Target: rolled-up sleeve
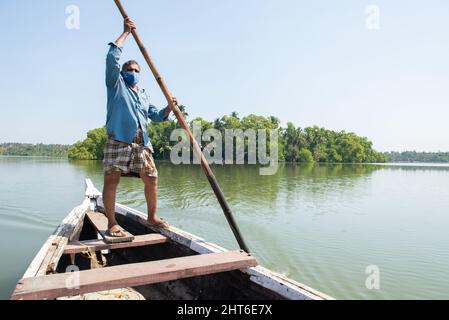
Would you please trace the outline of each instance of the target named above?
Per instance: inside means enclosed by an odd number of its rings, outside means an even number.
[[[119,63],[122,52],[122,47],[117,46],[114,42],[109,43],[110,47],[107,55],[106,62],[106,86],[110,87],[114,87],[118,83],[120,76],[120,63]]]
[[[150,104],[148,111],[148,117],[154,122],[161,122],[166,121],[168,120],[168,116],[164,118],[164,114],[168,107],[158,110],[154,105]]]

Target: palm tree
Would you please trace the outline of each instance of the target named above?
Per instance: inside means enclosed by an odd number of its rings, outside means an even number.
[[[186,106],[182,105],[179,105],[178,108],[180,109],[182,116],[183,114],[184,119],[186,119],[186,121],[189,115],[186,111]],[[175,128],[179,128],[178,127],[179,122],[177,121],[176,120]]]
[[[186,111],[186,107],[184,105],[180,105],[179,108],[184,118],[185,118],[186,120],[189,115]]]

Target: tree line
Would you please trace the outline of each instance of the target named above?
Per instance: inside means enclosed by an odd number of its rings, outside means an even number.
[[[374,150],[371,141],[354,133],[342,131],[338,132],[316,126],[303,128],[297,127],[292,123],[288,123],[286,128],[281,128],[279,119],[273,116],[265,117],[252,114],[241,118],[234,112],[230,115],[226,115],[211,122],[205,120],[201,118],[196,118],[189,122],[192,128],[194,122],[200,123],[202,132],[212,128],[222,131],[224,136],[224,130],[229,129],[253,130],[266,129],[268,137],[271,130],[278,130],[279,134],[278,149],[278,160],[289,162],[309,162],[356,163],[364,163],[385,162],[387,159],[385,155]],[[91,129],[87,134],[87,138],[83,141],[78,141],[69,149],[68,154],[69,159],[101,160],[107,140],[106,128]],[[148,125],[148,134],[152,142],[156,159],[169,159],[171,150],[177,142],[170,141],[170,136],[173,130],[180,127],[176,120],[159,123],[152,123]],[[244,150],[246,155],[248,148],[247,141],[244,142]],[[186,116],[185,108],[181,108]]]
[[[385,157],[391,162],[418,162],[439,163],[449,163],[449,152],[424,152],[408,151],[403,152],[388,152],[384,153]]]
[[[68,152],[72,145],[50,144],[43,144],[41,143],[37,144],[15,143],[2,143],[0,146],[0,155],[19,156],[40,156],[60,158],[68,158]]]

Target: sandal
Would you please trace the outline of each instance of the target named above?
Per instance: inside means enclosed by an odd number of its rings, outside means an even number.
[[[123,229],[119,227],[119,230],[117,231],[112,231],[111,229],[115,227],[112,227],[106,231],[106,235],[112,237],[125,237],[127,236]]]

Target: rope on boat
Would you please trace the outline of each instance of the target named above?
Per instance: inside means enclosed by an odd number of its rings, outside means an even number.
[[[92,249],[86,245],[85,246],[86,248],[87,249],[81,252],[81,256],[87,259],[90,259],[92,268],[101,268],[106,266],[106,262],[104,261],[99,262],[94,251],[92,251]]]

